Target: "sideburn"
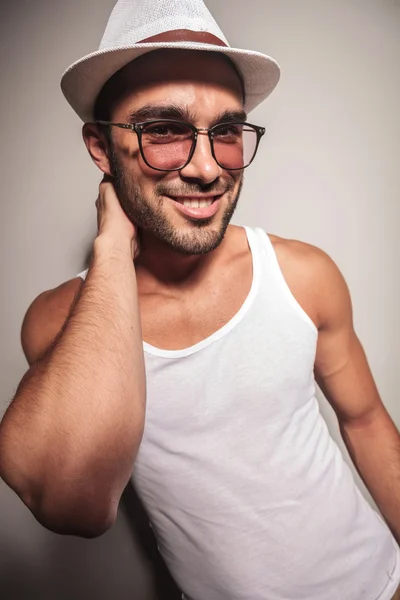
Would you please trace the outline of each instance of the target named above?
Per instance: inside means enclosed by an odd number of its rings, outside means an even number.
[[[125,194],[126,186],[124,173],[115,152],[111,137],[107,138],[108,152],[108,156],[113,183],[117,196],[125,213],[131,221],[134,221],[133,216],[130,211],[131,207],[131,203]]]

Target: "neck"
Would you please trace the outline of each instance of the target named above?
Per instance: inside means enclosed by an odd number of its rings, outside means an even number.
[[[139,233],[140,245],[140,253],[135,262],[136,273],[141,282],[147,286],[168,289],[178,289],[182,290],[199,285],[206,277],[224,252],[227,242],[225,237],[217,248],[204,254],[196,255],[186,255],[172,248],[151,234],[140,229]]]

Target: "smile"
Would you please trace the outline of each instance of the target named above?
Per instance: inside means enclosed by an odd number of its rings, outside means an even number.
[[[218,211],[220,204],[222,195],[205,197],[175,197],[169,196],[168,198],[175,203],[174,204],[179,211],[187,216],[198,219],[201,218],[208,218],[214,216]]]
[[[173,200],[182,204],[185,206],[193,208],[200,208],[204,207],[209,206],[214,202],[217,197],[218,196],[208,197],[209,198],[200,197],[196,198],[192,197],[188,198],[184,197],[173,198]]]

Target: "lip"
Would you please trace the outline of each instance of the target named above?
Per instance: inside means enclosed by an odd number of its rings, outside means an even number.
[[[206,207],[192,208],[186,207],[172,197],[167,196],[167,198],[173,202],[177,210],[178,210],[185,215],[195,219],[208,218],[215,215],[218,212],[221,200],[223,194],[216,196],[201,196],[201,198],[204,199],[212,197],[217,199],[210,205]],[[190,198],[189,196],[185,198]],[[196,198],[200,197],[198,195]]]

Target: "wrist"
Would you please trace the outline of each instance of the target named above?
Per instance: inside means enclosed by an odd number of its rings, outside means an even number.
[[[122,237],[118,239],[106,233],[100,233],[95,239],[93,245],[93,254],[95,258],[105,258],[128,259],[132,262],[133,261],[132,252],[132,244],[131,240]]]

